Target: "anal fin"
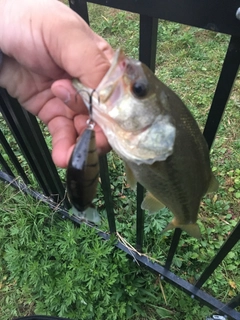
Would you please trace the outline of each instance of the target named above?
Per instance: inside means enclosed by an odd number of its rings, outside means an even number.
[[[154,213],[160,210],[166,206],[163,204],[157,199],[149,192],[147,190],[147,192],[143,201],[141,205],[141,208],[149,211],[149,213]]]
[[[132,171],[129,167],[127,163],[125,162],[124,161],[126,175],[127,181],[127,182],[134,191],[136,188],[137,182],[135,177]]]
[[[218,190],[219,184],[218,180],[217,180],[213,174],[213,172],[211,178],[209,185],[207,193],[216,192]]]

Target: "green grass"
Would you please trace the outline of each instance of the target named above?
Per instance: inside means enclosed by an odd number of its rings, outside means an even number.
[[[202,320],[212,312],[177,289],[144,270],[130,260],[121,252],[114,249],[113,240],[105,243],[97,236],[95,231],[83,225],[76,229],[71,222],[58,219],[56,213],[44,205],[1,183],[0,228],[0,319],[9,320],[18,315],[27,315],[33,313],[64,316],[74,319],[187,319]],[[199,224],[204,238],[199,242],[183,233],[180,245],[174,258],[172,270],[178,275],[192,283],[196,280],[223,243],[239,219],[240,205],[240,157],[239,100],[240,84],[238,76],[211,152],[211,159],[214,172],[220,183],[218,193],[204,197],[199,212]],[[202,30],[160,20],[158,31],[158,41],[156,65],[156,73],[159,78],[177,92],[189,108],[202,129],[205,123],[229,40],[228,36]],[[138,19],[137,15],[90,4],[90,22],[93,29],[111,43],[114,48],[122,47],[127,55],[138,59]],[[123,164],[113,152],[108,155],[111,184],[117,221],[118,232],[131,244],[135,244],[135,224],[136,196],[126,183]],[[202,288],[225,303],[240,291],[240,278],[238,269],[240,244],[237,244]],[[166,208],[155,215],[146,215],[144,249],[146,254],[161,262],[165,261],[171,239],[172,231],[160,237],[160,232],[171,218],[171,213]],[[1,128],[35,186],[34,178],[13,138],[0,116]],[[103,196],[99,187],[95,203],[104,219],[99,228],[107,232],[108,228]],[[44,126],[41,126],[50,145],[51,139]],[[61,175],[64,180],[64,171],[60,170]]]

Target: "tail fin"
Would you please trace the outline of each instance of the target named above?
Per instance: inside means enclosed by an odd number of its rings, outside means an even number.
[[[198,223],[194,223],[182,225],[178,224],[174,218],[161,233],[161,234],[169,230],[176,228],[180,228],[184,231],[188,233],[189,235],[198,239],[201,239],[201,233],[198,225],[196,224]]]

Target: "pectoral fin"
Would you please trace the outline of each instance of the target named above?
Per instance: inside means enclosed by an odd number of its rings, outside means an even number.
[[[125,163],[125,170],[126,174],[127,182],[134,191],[136,188],[137,182],[135,177],[132,171],[129,167],[125,161],[124,165]]]
[[[202,238],[201,237],[201,233],[198,225],[196,224],[198,223],[184,224],[186,225],[178,224],[178,223],[174,218],[161,233],[161,234],[169,230],[176,228],[180,228],[184,231],[188,233],[189,235],[198,239]]]
[[[216,192],[218,190],[219,184],[218,180],[217,180],[213,174],[213,172],[211,178],[207,193]]]
[[[165,207],[165,205],[163,204],[157,199],[149,192],[147,192],[145,197],[141,205],[141,208],[149,211],[149,213],[154,213]]]

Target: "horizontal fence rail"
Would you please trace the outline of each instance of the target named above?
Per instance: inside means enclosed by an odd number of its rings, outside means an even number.
[[[212,1],[206,0],[197,1],[191,0],[183,0],[180,2],[177,0],[150,0],[146,1],[142,0],[138,1],[134,0],[90,0],[89,2],[114,8],[128,11],[160,19],[172,21],[213,31],[234,35],[240,35],[240,22],[237,16],[238,9],[240,6],[240,1],[230,0],[210,0]],[[72,7],[84,6],[84,0],[79,0],[77,1],[71,1]]]
[[[132,12],[139,14],[139,59],[147,65],[154,71],[156,55],[158,19],[163,19],[206,29],[231,35],[230,40],[212,103],[205,126],[204,134],[210,149],[213,142],[239,68],[240,60],[240,21],[237,14],[240,2],[231,0],[214,1],[172,0],[167,1],[159,0],[138,1],[134,0],[94,0],[89,2]],[[79,219],[69,215],[67,211],[69,204],[65,196],[65,188],[52,161],[51,156],[36,119],[21,108],[17,101],[9,96],[5,90],[0,88],[0,110],[3,116],[28,163],[42,191],[34,190],[30,185],[29,179],[7,141],[4,135],[0,130],[0,141],[6,154],[10,158],[11,166],[0,154],[0,179],[38,200],[45,202],[51,208],[59,213],[59,217],[71,219],[76,225],[80,224]],[[206,267],[194,285],[174,274],[171,270],[173,259],[177,250],[182,231],[175,229],[164,266],[152,261],[142,253],[144,241],[144,212],[141,207],[144,191],[143,187],[138,183],[136,200],[137,204],[136,237],[135,250],[128,247],[120,241],[115,242],[116,247],[124,251],[133,261],[138,262],[152,272],[158,275],[163,279],[186,292],[190,296],[219,313],[234,319],[240,319],[240,313],[234,309],[240,305],[240,294],[225,304],[207,293],[202,288],[214,271],[240,239],[240,222],[236,226],[207,267]],[[108,168],[107,158],[104,156],[100,158],[100,171],[101,181],[109,227],[109,233],[99,232],[99,236],[106,240],[110,239],[110,234],[115,234],[117,230]],[[89,18],[86,0],[71,0],[68,4],[89,23]],[[21,181],[15,177],[21,176]],[[62,203],[61,207],[56,205]],[[87,224],[92,228],[92,224]]]

